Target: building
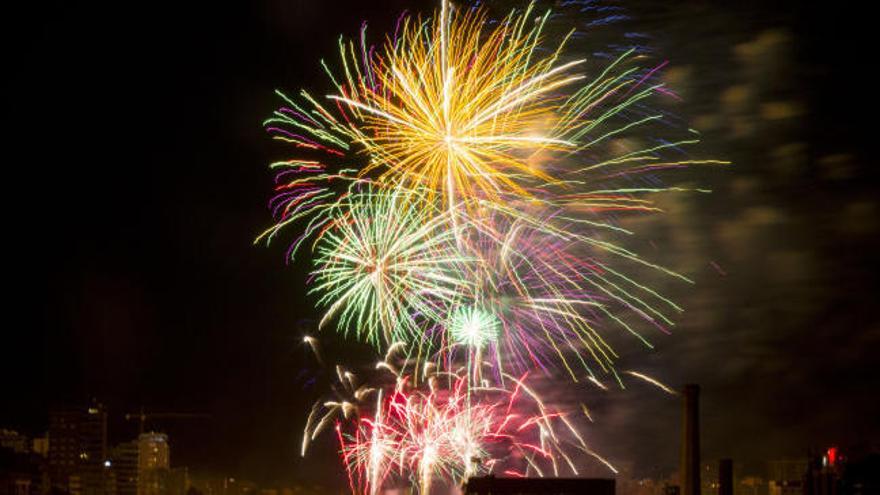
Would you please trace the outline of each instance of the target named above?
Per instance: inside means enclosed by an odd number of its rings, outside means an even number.
[[[620,495],[662,495],[663,481],[649,478],[635,479],[625,475],[618,474],[616,478],[616,493]]]
[[[122,443],[113,448],[110,455],[110,467],[115,475],[117,491],[118,495],[137,495],[138,471],[139,445],[137,440]]]
[[[846,459],[838,449],[837,447],[829,447],[822,456],[816,456],[807,463],[806,475],[804,477],[804,488],[803,493],[807,495],[836,495],[840,493],[842,476],[845,472],[846,464]]]
[[[465,485],[464,491],[465,495],[502,495],[506,494],[513,495],[615,495],[615,479],[583,478],[498,478],[491,476],[470,478]]]
[[[137,441],[138,445],[137,478],[137,495],[167,495],[170,470],[170,449],[167,435],[160,433],[150,432],[140,434]]]
[[[718,488],[717,495],[734,495],[734,467],[733,460],[728,458],[724,459],[720,459],[718,465]]]
[[[807,459],[801,460],[780,460],[768,462],[768,495],[803,495],[804,489],[804,478],[807,471]]]
[[[30,452],[30,443],[27,437],[18,433],[17,431],[5,429],[0,429],[0,448],[8,449],[16,453],[26,453]]]
[[[735,495],[768,495],[767,480],[761,477],[752,475],[750,476],[740,476],[735,482]]]
[[[227,484],[227,495],[258,495],[259,488],[256,483],[246,480],[234,478],[230,478],[230,483]]]
[[[31,446],[33,452],[45,458],[48,457],[49,445],[49,438],[47,433],[40,437],[33,438]]]
[[[197,476],[192,481],[192,486],[200,493],[204,495],[229,495],[235,482],[235,478],[210,476]]]
[[[108,471],[104,463],[108,459],[107,445],[107,412],[101,404],[94,403],[86,407],[75,407],[51,410],[49,416],[48,451],[49,475],[53,489],[75,495],[115,495],[115,488],[107,479]]]
[[[718,464],[714,462],[701,462],[700,487],[700,495],[717,495],[719,488],[719,479]]]
[[[233,477],[202,476],[194,476],[190,484],[195,491],[203,495],[266,495],[266,493],[271,493],[275,495],[299,495],[324,494],[328,492],[319,488],[309,488],[301,486],[262,489],[254,482],[244,479]]]
[[[17,452],[10,448],[0,448],[0,495],[44,495],[48,493],[48,477],[45,470],[45,459],[37,454],[30,452]]]
[[[701,480],[700,449],[699,404],[700,387],[695,384],[686,384],[683,391],[683,420],[680,467],[681,479],[680,485],[682,495],[700,495],[702,490]]]
[[[168,477],[167,488],[167,495],[186,495],[190,488],[191,484],[188,469],[185,467],[179,467],[170,469]]]

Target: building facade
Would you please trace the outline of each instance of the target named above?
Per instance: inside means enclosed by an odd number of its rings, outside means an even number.
[[[108,458],[107,445],[107,413],[102,405],[96,403],[88,406],[51,410],[49,416],[48,451],[49,475],[52,489],[76,495],[115,495],[115,486],[108,479],[109,472],[104,464]]]
[[[116,483],[116,487],[118,495],[137,495],[138,481],[139,442],[135,440],[122,443],[113,448],[110,455],[111,467],[115,475]]]
[[[170,449],[167,435],[160,433],[151,432],[141,434],[138,439],[137,495],[166,495],[168,491],[168,485],[170,473]]]

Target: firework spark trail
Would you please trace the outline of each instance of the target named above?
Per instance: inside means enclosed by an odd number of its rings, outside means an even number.
[[[624,372],[639,379],[640,379],[657,387],[667,393],[671,395],[678,395],[678,392],[672,389],[658,380],[642,373],[630,370]]]
[[[587,446],[562,413],[549,408],[525,383],[525,379],[509,376],[508,380],[515,385],[512,390],[471,386],[465,376],[447,372],[431,378],[434,385],[426,390],[414,387],[408,375],[400,377],[392,392],[378,397],[373,415],[360,417],[349,433],[342,424],[337,426],[338,436],[354,493],[374,493],[392,479],[409,480],[420,488],[420,493],[428,493],[434,480],[440,479],[458,483],[472,475],[500,470],[526,475],[530,471],[540,472],[543,464],[558,474],[563,465],[578,474],[565,449],[589,451]]]
[[[418,342],[422,339],[424,326],[445,321],[447,308],[454,304],[459,293],[468,282],[459,276],[462,271],[458,266],[469,261],[454,248],[451,239],[456,235],[444,213],[435,214],[415,205],[420,199],[420,194],[401,190],[384,191],[366,187],[332,206],[328,214],[328,225],[316,242],[317,257],[314,283],[309,292],[319,294],[318,305],[328,307],[319,327],[336,317],[339,327],[379,346],[387,345],[395,341]]]
[[[650,347],[648,341],[635,329],[629,315],[665,331],[673,322],[666,312],[679,313],[679,307],[653,290],[626,277],[596,258],[583,255],[589,252],[588,237],[557,225],[573,222],[561,217],[534,217],[506,208],[475,216],[463,216],[466,227],[462,249],[478,261],[469,265],[474,271],[467,273],[473,291],[462,298],[465,304],[456,311],[479,311],[492,321],[500,322],[502,332],[491,339],[481,339],[481,346],[470,346],[482,355],[483,347],[488,347],[488,356],[494,356],[498,372],[503,371],[502,357],[514,371],[521,372],[536,366],[543,369],[563,367],[576,382],[584,369],[593,378],[595,372],[584,356],[596,363],[601,372],[612,372],[616,355],[600,328],[607,321],[633,335]],[[452,324],[448,330],[452,341],[461,341],[459,326]],[[609,225],[595,224],[594,230],[611,229]]]
[[[341,365],[335,365],[332,374],[327,373],[336,379],[330,383],[331,396],[319,399],[313,404],[307,418],[301,443],[301,456],[305,457],[309,445],[336,419],[353,420],[358,414],[359,409],[378,389],[359,382],[355,375]],[[307,335],[303,341],[312,350],[317,362],[323,367],[324,361],[319,351],[319,344],[317,339]]]
[[[370,343],[384,356],[372,373],[394,378],[369,387],[343,367],[336,365],[332,396],[316,401],[308,415],[301,451],[334,421],[352,491],[374,494],[390,483],[408,481],[427,494],[435,480],[456,483],[471,475],[490,472],[513,476],[577,474],[573,451],[589,455],[615,472],[613,465],[590,448],[568,415],[547,406],[524,378],[533,370],[565,370],[574,382],[584,378],[606,391],[600,372],[623,386],[606,326],[624,330],[650,347],[641,326],[667,332],[681,308],[619,265],[650,269],[687,282],[686,277],[646,260],[613,239],[634,234],[616,224],[616,215],[660,213],[653,195],[663,192],[705,193],[701,188],[662,187],[654,174],[690,167],[724,165],[728,162],[688,157],[683,150],[700,142],[695,131],[667,138],[650,136],[656,129],[671,130],[668,116],[647,104],[656,96],[673,95],[656,77],[667,62],[641,67],[642,49],[616,47],[601,55],[608,62],[596,72],[585,59],[568,54],[573,31],[551,43],[547,28],[551,12],[536,13],[534,2],[494,23],[483,8],[458,9],[443,0],[429,19],[401,14],[393,34],[380,47],[368,46],[365,23],[358,43],[339,38],[339,69],[320,61],[335,90],[322,97],[303,90],[292,96],[277,91],[284,103],[263,125],[273,138],[298,148],[300,157],[273,163],[276,190],[268,205],[276,222],[256,239],[270,243],[294,225],[299,232],[289,245],[288,260],[309,245],[316,258],[309,289],[325,312],[319,324]],[[662,382],[633,370],[626,374],[671,392]],[[323,365],[315,339],[305,339]],[[592,422],[590,411],[581,403],[581,413]],[[614,13],[597,22],[602,26],[616,17]]]
[[[444,212],[426,214],[419,194],[399,189],[388,191],[360,185],[361,192],[353,192],[327,211],[328,224],[316,240],[317,266],[311,292],[320,295],[319,304],[328,307],[320,326],[336,318],[339,327],[381,347],[394,340],[419,346],[419,355],[429,355],[441,341],[464,344],[470,351],[488,349],[501,369],[501,354],[514,361],[520,371],[536,366],[546,369],[554,359],[577,381],[579,368],[595,374],[582,355],[587,354],[604,373],[612,369],[616,355],[598,327],[606,319],[650,345],[625,317],[628,312],[664,331],[673,323],[661,307],[677,313],[681,308],[648,287],[631,280],[596,258],[583,257],[595,239],[556,225],[561,222],[575,223],[565,218],[533,217],[509,208],[485,209],[479,217],[461,213],[462,222],[457,230]],[[610,225],[594,223],[595,229],[615,229]],[[601,241],[606,250],[619,249],[606,241]],[[618,255],[645,263],[623,251]]]
[[[306,224],[288,252],[292,257],[307,238],[318,238],[318,282],[312,289],[327,309],[322,326],[336,317],[338,328],[380,345],[396,340],[426,344],[425,330],[442,324],[461,284],[447,280],[451,273],[444,268],[442,277],[379,276],[385,262],[371,246],[394,247],[377,243],[377,226],[384,228],[383,239],[395,234],[394,223],[412,224],[410,215],[438,228],[407,231],[403,244],[418,249],[423,261],[435,255],[443,262],[455,258],[442,243],[454,237],[457,249],[468,226],[501,211],[535,225],[552,217],[555,221],[541,227],[549,236],[580,247],[553,261],[548,257],[531,267],[546,289],[535,299],[519,279],[512,284],[525,304],[523,318],[531,323],[533,339],[544,338],[572,377],[577,375],[562,354],[584,348],[605,370],[615,357],[597,331],[599,312],[640,339],[639,333],[602,300],[613,301],[664,331],[672,322],[649,298],[680,313],[681,307],[598,259],[608,254],[686,279],[596,235],[581,233],[584,229],[630,234],[600,217],[611,212],[658,212],[648,195],[664,190],[656,187],[613,187],[608,181],[622,176],[693,165],[726,163],[715,160],[663,160],[662,152],[698,142],[693,137],[646,148],[608,154],[604,144],[662,118],[658,113],[611,124],[654,94],[659,86],[651,82],[658,66],[646,71],[629,64],[633,51],[623,52],[593,79],[572,72],[582,66],[582,60],[564,61],[565,40],[549,50],[541,37],[549,12],[531,23],[533,6],[512,13],[490,30],[482,8],[456,11],[443,0],[439,14],[427,21],[403,15],[395,35],[378,51],[366,48],[363,28],[360,46],[339,40],[343,74],[338,77],[321,61],[338,92],[327,96],[328,108],[304,90],[296,100],[280,93],[286,104],[265,122],[274,137],[314,153],[338,157],[366,156],[366,166],[332,171],[327,159],[277,161],[276,195],[270,203],[278,222],[259,237],[271,242],[283,228],[300,221]],[[348,221],[366,216],[364,199],[350,199],[357,188],[368,188],[371,198],[407,197],[399,203],[407,210],[388,223]],[[575,264],[588,267],[589,278],[569,274]],[[540,366],[539,353],[528,351],[530,363]],[[452,235],[415,239],[444,229]],[[565,325],[574,328],[562,337],[557,330]],[[412,304],[403,296],[416,294]],[[580,158],[594,162],[577,165]]]
[[[516,156],[517,152],[534,152],[543,148],[568,149],[575,145],[562,139],[535,133],[536,129],[552,117],[557,105],[541,98],[555,89],[583,78],[565,73],[579,61],[552,68],[555,57],[532,62],[541,26],[523,30],[527,15],[484,35],[481,27],[486,17],[480,10],[451,15],[447,2],[443,2],[441,12],[429,29],[422,29],[422,22],[406,20],[397,43],[385,47],[384,55],[376,60],[380,89],[375,91],[364,85],[347,88],[351,96],[331,95],[327,97],[344,103],[362,119],[362,125],[349,127],[355,141],[362,144],[375,158],[363,173],[380,168],[382,181],[440,191],[450,209],[462,198],[487,196],[499,200],[499,192],[528,193],[515,178],[518,173],[552,182],[551,177]]]
[[[365,179],[386,187],[422,188],[427,209],[437,210],[432,200],[439,195],[454,224],[458,209],[474,209],[478,200],[504,205],[512,200],[547,203],[581,211],[657,211],[644,196],[659,188],[619,188],[609,183],[614,178],[671,168],[727,163],[715,160],[664,160],[662,152],[699,142],[694,136],[647,148],[613,152],[603,145],[620,137],[644,131],[664,116],[656,111],[634,120],[627,115],[663,88],[652,82],[656,67],[647,71],[633,65],[638,53],[631,50],[622,53],[593,78],[574,71],[583,70],[583,60],[568,60],[563,56],[567,38],[555,46],[547,46],[543,32],[550,12],[535,18],[532,4],[522,12],[512,12],[491,30],[483,9],[455,10],[443,0],[440,13],[428,21],[403,15],[395,35],[378,50],[368,49],[362,29],[360,46],[340,39],[341,76],[322,63],[338,93],[326,95],[326,105],[304,90],[295,99],[278,92],[286,104],[264,123],[274,138],[298,146],[311,158],[275,163],[279,191],[272,203],[277,222],[260,237],[271,241],[281,229],[299,220],[311,219],[299,241],[321,228],[324,208],[341,196],[331,184]],[[341,157],[348,166],[329,172]]]

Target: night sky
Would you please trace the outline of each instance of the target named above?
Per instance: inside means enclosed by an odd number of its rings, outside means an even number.
[[[136,433],[121,415],[142,405],[149,410],[205,412],[211,419],[157,424],[171,435],[173,464],[270,483],[338,476],[329,435],[306,462],[298,459],[299,437],[308,406],[320,387],[309,383],[313,364],[301,340],[316,314],[304,288],[307,264],[285,265],[283,245],[253,246],[251,241],[272,221],[265,204],[272,184],[267,164],[293,152],[269,139],[259,124],[277,105],[273,89],[330,89],[317,60],[334,58],[337,35],[355,35],[363,19],[378,36],[405,10],[429,12],[433,1],[339,2],[268,0],[234,4],[182,2],[44,3],[5,9],[3,21],[4,286],[4,332],[0,350],[0,426],[41,434],[52,404],[82,403],[95,396],[109,406],[113,441],[126,440]],[[632,246],[653,260],[693,277],[695,286],[653,279],[686,310],[672,336],[653,335],[654,352],[621,340],[622,368],[642,370],[676,387],[698,381],[704,389],[703,456],[747,461],[803,455],[808,447],[880,443],[877,360],[880,336],[876,305],[880,227],[876,160],[871,150],[875,100],[868,15],[841,8],[806,7],[799,2],[740,2],[738,7],[691,0],[675,6],[662,2],[624,2],[631,19],[621,25],[651,35],[653,47],[671,62],[664,78],[685,98],[674,110],[703,132],[702,154],[732,160],[734,165],[681,178],[713,189],[713,195],[666,197],[662,218],[623,220],[641,233]],[[677,464],[679,403],[649,386],[605,393],[579,386],[570,389],[598,412],[588,435],[598,451],[637,476],[669,473]],[[357,360],[363,347],[338,357]]]

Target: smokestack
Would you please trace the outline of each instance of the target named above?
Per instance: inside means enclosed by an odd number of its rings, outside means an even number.
[[[719,472],[718,470],[719,484],[718,495],[733,495],[733,463],[732,459],[721,459],[719,462]]]
[[[686,384],[684,390],[683,429],[680,472],[681,472],[681,495],[701,495],[700,473],[699,412],[699,386],[695,384]]]

